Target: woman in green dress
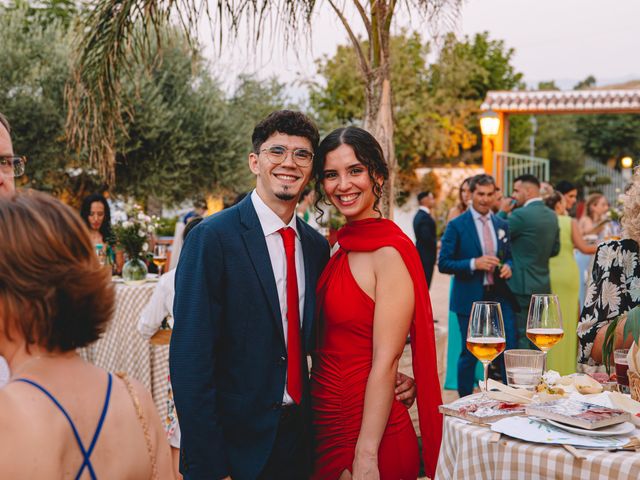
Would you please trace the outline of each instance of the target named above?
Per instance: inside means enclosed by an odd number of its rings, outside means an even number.
[[[549,265],[551,286],[552,292],[558,296],[561,308],[563,322],[564,338],[547,353],[547,369],[557,371],[562,375],[567,375],[576,372],[577,358],[577,325],[579,314],[579,299],[580,275],[577,263],[574,256],[574,248],[585,254],[594,254],[597,247],[586,243],[579,231],[576,220],[567,215],[567,209],[573,205],[567,206],[567,197],[556,191],[545,199],[546,205],[557,213],[560,233],[560,251],[557,256],[550,258]]]

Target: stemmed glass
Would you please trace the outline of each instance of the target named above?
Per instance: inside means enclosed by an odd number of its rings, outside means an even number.
[[[167,259],[166,251],[167,247],[165,244],[156,244],[154,248],[153,255],[153,262],[158,268],[158,277],[162,275],[163,271],[163,267],[165,266]]]
[[[544,352],[544,370],[546,370],[546,360],[547,352],[563,338],[564,334],[562,323],[562,317],[559,300],[557,296],[552,294],[534,294],[531,299],[528,314],[526,331],[526,335],[540,350]]]
[[[477,359],[481,361],[484,367],[484,390],[483,399],[487,399],[488,383],[488,364],[497,357],[505,350],[506,344],[503,319],[500,304],[497,302],[482,302],[474,302],[471,310],[466,343],[467,348]]]

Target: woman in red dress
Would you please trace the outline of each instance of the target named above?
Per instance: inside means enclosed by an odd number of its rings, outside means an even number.
[[[330,480],[359,479],[408,480],[417,478],[419,471],[418,442],[408,411],[394,396],[396,373],[407,335],[411,331],[413,362],[426,474],[433,479],[441,439],[442,419],[436,408],[441,402],[436,360],[433,321],[428,290],[418,254],[413,243],[393,222],[383,219],[378,206],[388,171],[380,145],[368,132],[355,126],[332,131],[320,144],[314,165],[318,198],[316,205],[326,198],[346,217],[348,224],[338,232],[339,249],[329,262],[318,283],[318,329],[311,376],[315,442],[315,479]]]

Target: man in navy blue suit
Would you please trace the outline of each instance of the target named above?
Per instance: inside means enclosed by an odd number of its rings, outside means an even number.
[[[414,218],[413,222],[413,226],[416,239],[416,247],[420,256],[425,274],[428,286],[431,286],[431,283],[437,255],[437,245],[436,224],[431,214],[431,210],[436,203],[432,192],[420,192],[417,196],[419,205],[419,209]]]
[[[256,189],[236,205],[202,221],[190,234],[182,250],[177,269],[174,308],[175,323],[171,341],[170,364],[172,386],[182,434],[180,470],[186,479],[283,480],[304,480],[310,473],[310,396],[306,355],[312,344],[316,282],[329,257],[329,246],[326,240],[295,215],[296,204],[312,173],[313,153],[318,144],[319,134],[314,124],[302,112],[275,111],[256,126],[252,136],[253,150],[249,155],[249,166],[256,179]],[[399,387],[400,397],[410,403],[416,394],[410,378]]]
[[[450,300],[450,310],[458,315],[462,341],[462,352],[458,361],[458,392],[461,397],[472,393],[475,367],[477,360],[466,348],[467,329],[473,301],[500,301],[504,320],[507,348],[516,348],[516,335],[513,308],[514,298],[505,282],[512,275],[512,259],[508,223],[492,214],[491,209],[496,186],[493,177],[481,173],[470,180],[472,203],[467,211],[449,223],[441,240],[441,248],[438,263],[440,272],[455,275]],[[504,378],[504,362],[501,355],[498,360]]]

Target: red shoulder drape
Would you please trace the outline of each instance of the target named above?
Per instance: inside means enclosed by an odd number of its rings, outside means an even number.
[[[413,243],[394,222],[384,219],[368,219],[348,224],[338,232],[338,242],[345,251],[373,251],[386,246],[391,246],[400,253],[411,276],[414,285],[415,305],[414,317],[410,328],[413,368],[416,384],[420,431],[423,441],[423,453],[426,476],[434,478],[442,436],[442,416],[437,409],[442,403],[438,373],[433,317],[429,293],[423,268],[417,251]],[[321,279],[318,291],[322,290],[323,279]]]

